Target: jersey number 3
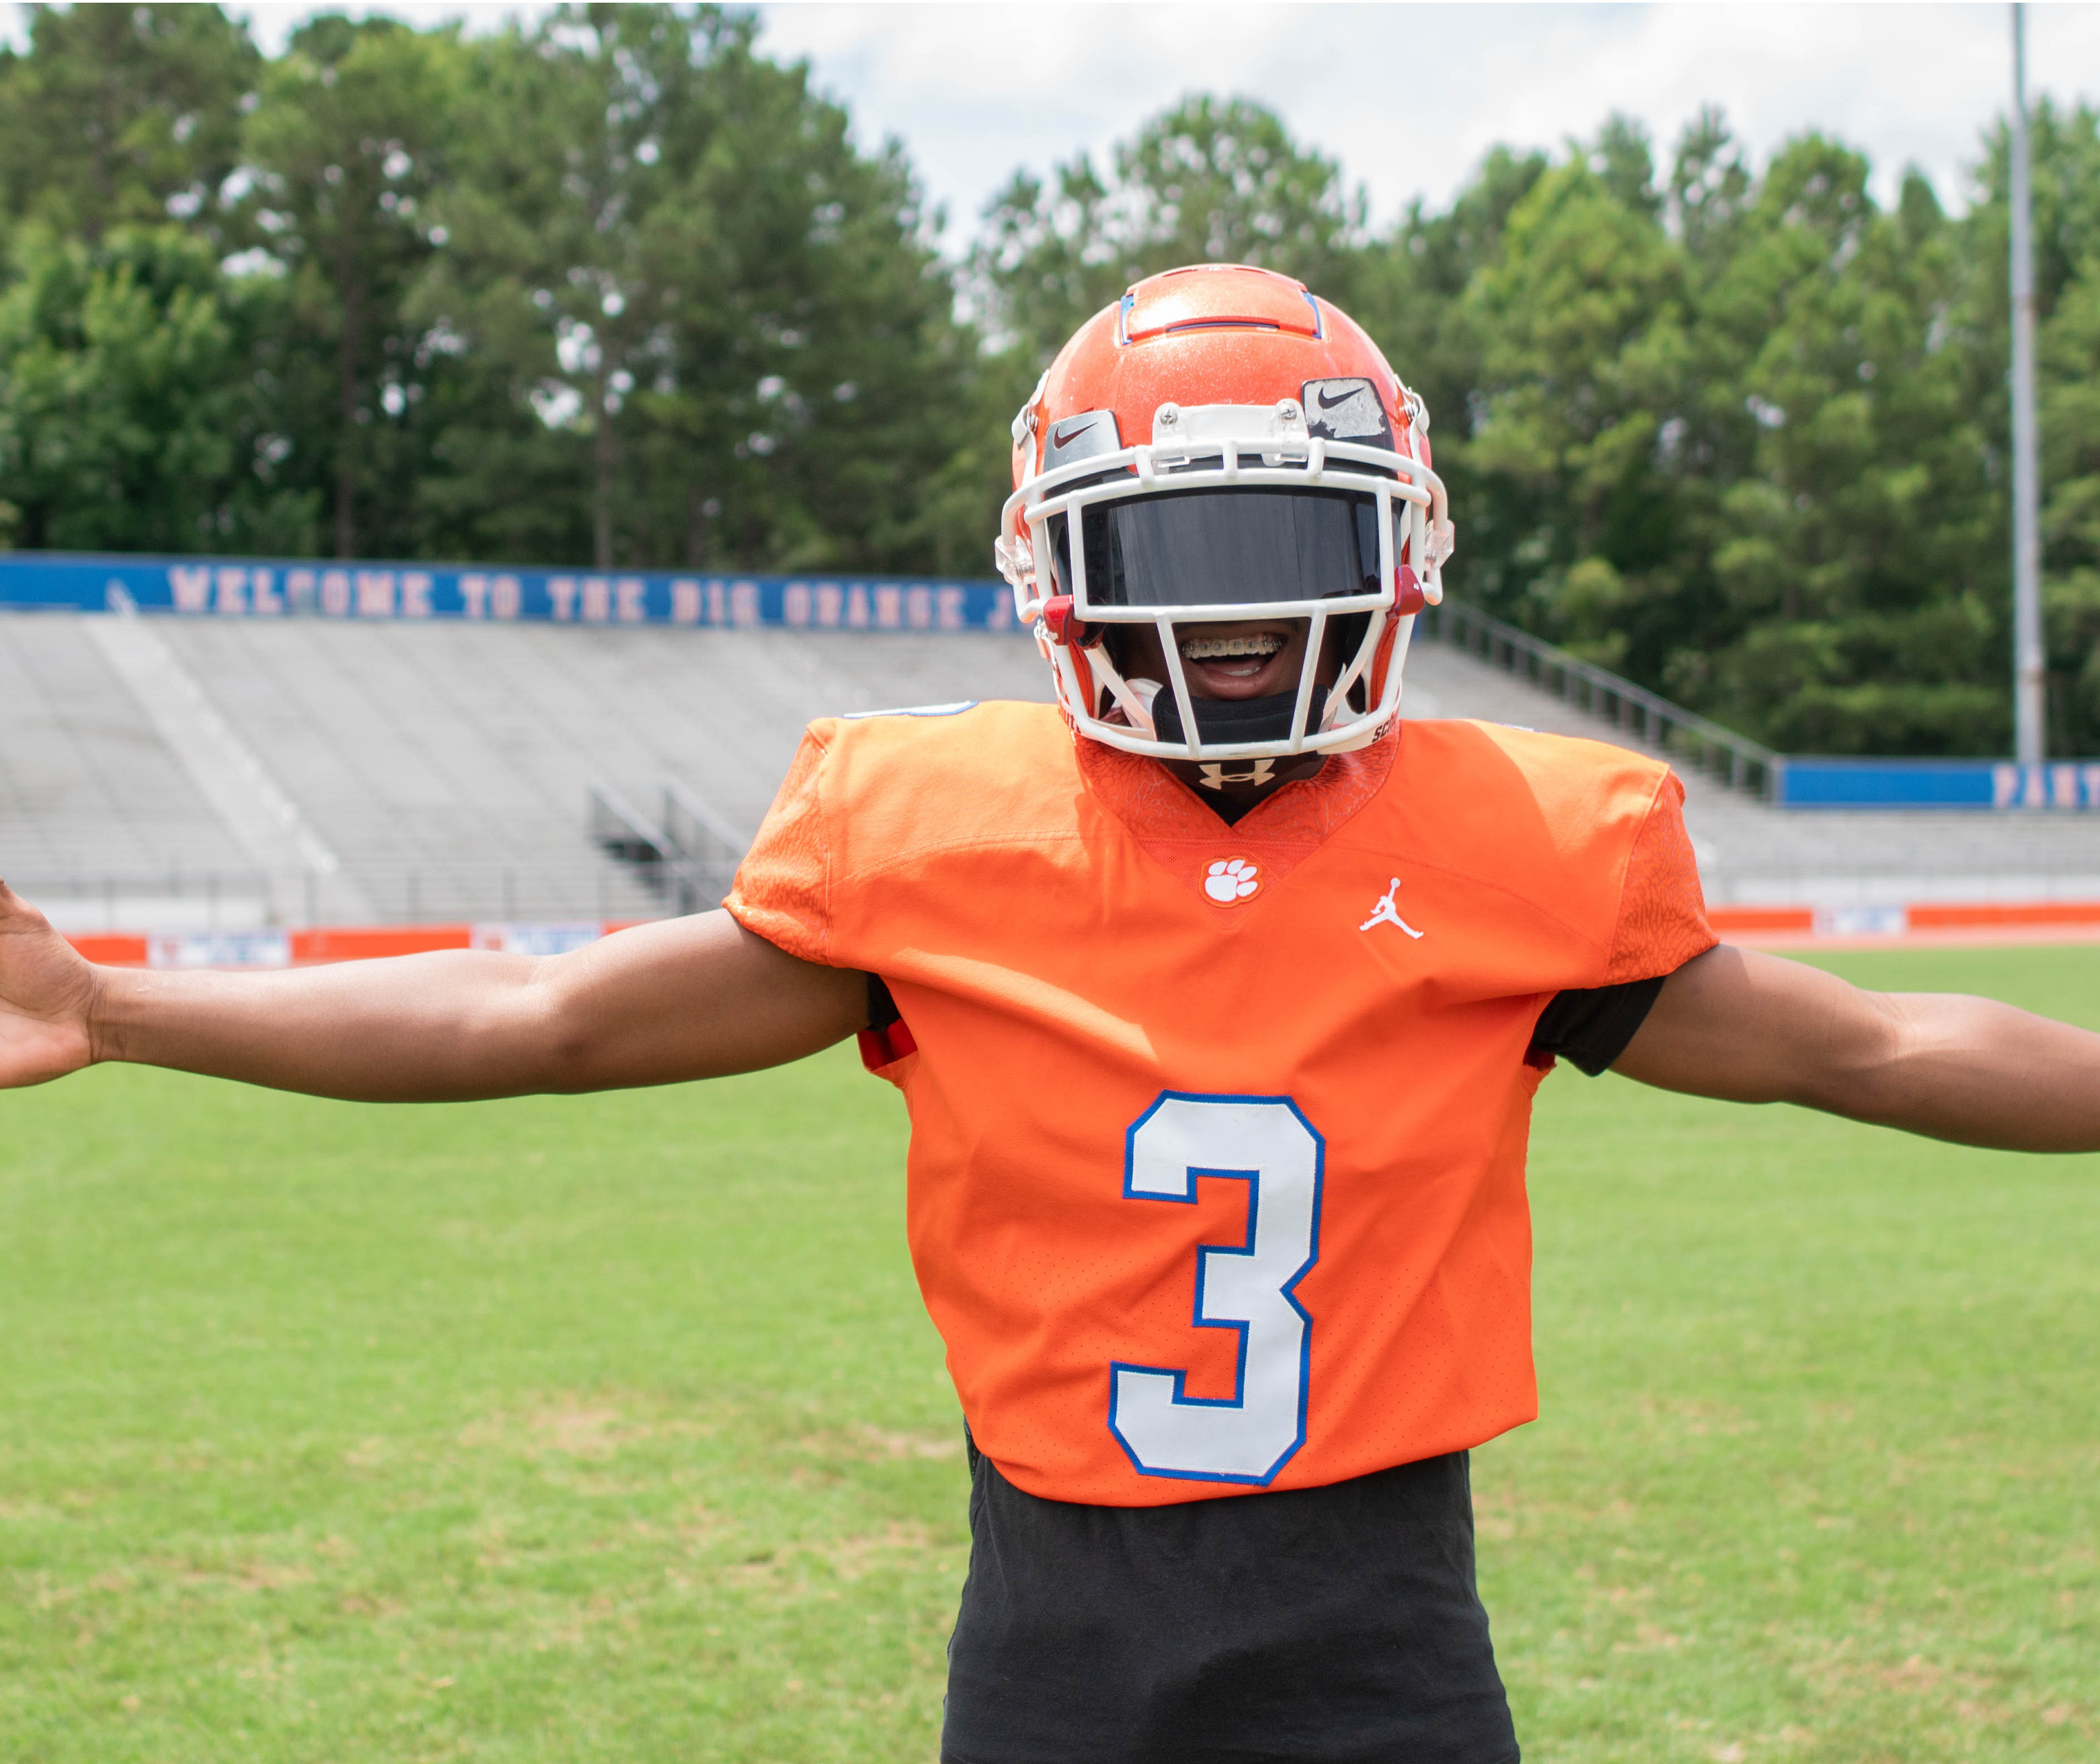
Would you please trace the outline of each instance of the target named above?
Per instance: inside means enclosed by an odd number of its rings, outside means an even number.
[[[1304,1443],[1311,1321],[1293,1292],[1317,1259],[1324,1141],[1289,1099],[1165,1092],[1128,1129],[1123,1194],[1127,1199],[1195,1205],[1198,1177],[1229,1180],[1246,1184],[1246,1242],[1198,1250],[1193,1324],[1238,1331],[1236,1391],[1228,1399],[1186,1396],[1186,1370],[1113,1363],[1110,1428],[1142,1475],[1266,1485]]]

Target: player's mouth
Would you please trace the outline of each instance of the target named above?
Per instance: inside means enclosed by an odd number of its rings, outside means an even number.
[[[1237,699],[1271,695],[1295,689],[1295,633],[1288,627],[1271,625],[1249,627],[1205,627],[1177,637],[1177,646],[1192,691],[1201,696]]]

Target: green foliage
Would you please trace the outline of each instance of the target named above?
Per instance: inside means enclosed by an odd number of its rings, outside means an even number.
[[[2051,739],[2090,752],[2100,745],[2100,253],[2092,244],[2100,222],[2100,137],[2091,113],[2081,108],[2073,120],[2045,112],[2036,144],[2045,148],[2036,192],[2037,285],[2045,317],[2040,327],[2045,598],[2051,675]]]
[[[844,1047],[793,1068],[700,1087],[435,1109],[355,1108],[126,1067],[0,1098],[0,1329],[11,1352],[0,1430],[0,1734],[8,1764],[274,1764],[330,1758],[916,1760],[933,1756],[944,1658],[968,1549],[960,1420],[902,1242],[902,1109]],[[1541,1090],[1533,1136],[1542,1418],[1475,1454],[1482,1581],[1527,1754],[1572,1762],[2075,1764],[2100,1738],[2094,1416],[2100,1412],[2095,1160],[1979,1153],[1783,1109],[1731,1108],[1561,1071]],[[1878,986],[1985,992],[2091,1023],[2100,955],[2090,949],[1848,955],[1833,965]]]
[[[2005,740],[1992,596],[2002,593],[2003,562],[1983,437],[1967,396],[1965,352],[1935,343],[1964,293],[1957,244],[1924,187],[1913,180],[1907,214],[1879,214],[1866,192],[1866,162],[1834,144],[1809,136],[1777,157],[1705,271],[1702,306],[1717,315],[1715,357],[1698,390],[1716,451],[1734,451],[1742,474],[1718,488],[1712,522],[1712,570],[1730,642],[1685,646],[1661,663],[1665,675],[1699,686],[1708,704],[1785,748],[1820,752],[1993,750]],[[1740,393],[1740,415],[1717,408],[1718,387]]]
[[[443,148],[455,117],[446,80],[457,52],[448,33],[419,34],[384,18],[352,22],[324,15],[294,33],[288,54],[268,66],[242,139],[252,182],[236,212],[255,229],[258,264],[289,280],[282,400],[295,478],[329,496],[338,554],[400,552],[411,536],[386,514],[408,498],[427,460],[410,409],[424,391],[412,364],[420,338],[403,316],[406,294],[433,252],[424,208],[444,172]],[[378,517],[360,519],[360,489],[377,490]]]
[[[277,514],[270,523],[214,511],[218,546],[313,549],[316,511],[337,553],[733,567],[981,569],[990,520],[973,336],[953,319],[954,294],[909,169],[896,149],[857,151],[844,112],[810,90],[806,71],[757,55],[753,17],[713,7],[580,7],[474,41],[377,18],[315,17],[266,65],[217,7],[86,8],[36,15],[29,54],[0,62],[0,188],[8,218],[88,250],[107,224],[176,217],[217,273],[215,311],[267,313],[269,324],[210,342],[170,337],[188,376],[73,395],[157,415],[170,437],[216,438],[227,461],[249,444],[229,412],[252,414]],[[106,506],[107,473],[8,487],[13,542],[58,545],[60,532],[120,534],[108,543],[183,546],[199,471],[186,443],[148,498],[183,509],[176,520]],[[11,435],[48,427],[38,381],[0,364],[0,424]],[[127,372],[134,358],[104,349],[74,373]],[[11,275],[21,283],[36,252],[25,233]]]
[[[97,246],[52,240],[38,227],[15,235],[12,283],[0,295],[0,482],[7,487],[7,522],[20,545],[90,550],[305,549],[311,542],[311,501],[272,480],[266,377],[249,373],[258,341],[277,320],[281,292],[267,282],[228,282],[220,276],[209,244],[168,226],[112,228]]]
[[[1886,212],[1871,200],[1864,159],[1813,134],[1789,142],[1757,174],[1710,109],[1688,126],[1660,182],[1637,130],[1617,120],[1555,162],[1493,154],[1446,215],[1413,210],[1384,254],[1361,312],[1445,422],[1434,436],[1462,518],[1458,589],[1507,617],[1789,751],[1996,753],[2009,739],[2005,233],[2001,141],[1988,142],[1975,201],[1955,221],[1915,174]],[[2089,394],[2099,337],[2087,288],[2100,281],[2100,122],[2040,107],[2033,122],[2045,257],[2043,324],[2056,752],[2100,752],[2095,536],[2100,411]]]
[[[1472,348],[1465,430],[1441,441],[1440,463],[1464,488],[1465,590],[1511,618],[1792,751],[1988,751],[2004,738],[1995,593],[2002,595],[1997,501],[1968,386],[1975,363],[1948,340],[1968,272],[1954,229],[1916,179],[1894,215],[1875,209],[1860,157],[1814,135],[1791,143],[1754,179],[1711,112],[1689,129],[1659,190],[1643,142],[1623,122],[1529,180],[1454,293]],[[1421,258],[1440,241],[1417,215]]]
[[[955,446],[970,351],[950,317],[951,289],[921,232],[916,187],[893,148],[871,158],[854,150],[845,112],[810,91],[805,69],[772,64],[753,51],[754,20],[706,9],[688,21],[664,8],[603,7],[475,45],[460,180],[440,205],[452,243],[413,307],[422,324],[460,340],[470,394],[439,446],[447,470],[423,486],[434,513],[490,524],[459,536],[465,549],[517,545],[512,520],[567,524],[567,549],[586,542],[598,561],[676,560],[700,567],[907,567],[942,546],[925,490]],[[521,508],[520,475],[546,492]]]
[[[259,73],[260,59],[245,32],[216,6],[153,4],[118,6],[26,6],[29,51],[0,53],[0,213],[35,216],[55,232],[95,239],[113,224],[157,223],[178,214],[211,228],[215,197],[239,162],[241,104]]]
[[[1187,262],[1212,261],[1255,262],[1295,276],[1338,301],[1345,301],[1365,229],[1365,196],[1344,191],[1338,164],[1297,145],[1273,113],[1251,101],[1194,96],[1154,120],[1114,151],[1112,178],[1104,180],[1086,154],[1054,171],[1049,184],[1019,172],[986,211],[986,233],[971,258],[974,288],[990,329],[1016,352],[1030,381],[1080,323],[1117,299],[1133,280]]]

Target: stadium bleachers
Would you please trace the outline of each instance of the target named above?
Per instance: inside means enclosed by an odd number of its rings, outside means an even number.
[[[1048,698],[1049,682],[1027,640],[976,632],[934,635],[220,620],[0,615],[0,870],[73,928],[174,928],[210,924],[620,919],[666,911],[665,893],[593,843],[588,797],[596,785],[657,816],[676,786],[675,818],[748,835],[761,819],[805,721],[823,713],[977,697]],[[1697,774],[1688,777],[1688,818],[1710,897],[1718,902],[1849,906],[1890,900],[2100,897],[2100,815],[1778,811]],[[1462,651],[1423,641],[1409,662],[1408,715],[1471,717],[1638,744],[1608,725]]]
[[[341,868],[315,891],[283,850],[258,852],[198,787],[198,732],[156,725],[94,637],[116,619],[53,614],[0,615],[0,858],[12,879],[79,928],[198,923],[215,886],[218,923],[231,925],[259,892],[276,918],[300,921],[622,919],[666,910],[636,870],[603,857],[589,838],[587,793],[594,783],[655,809],[668,784],[747,836],[762,816],[806,721],[823,713],[977,696],[1047,696],[1048,681],[1027,641],[968,633],[901,639],[852,633],[148,620],[135,621],[157,640]],[[42,676],[42,690],[16,694],[4,682]]]
[[[180,923],[205,914],[236,924],[262,911],[268,889],[249,853],[238,848],[181,757],[135,695],[126,688],[95,637],[99,622],[68,615],[15,615],[0,618],[0,869],[20,886],[46,893],[66,917]]]
[[[8,862],[18,873],[48,873],[58,867],[121,871],[210,865],[224,858],[223,831],[180,762],[161,740],[143,708],[121,686],[90,636],[88,621],[68,616],[14,616],[0,620],[0,813]]]

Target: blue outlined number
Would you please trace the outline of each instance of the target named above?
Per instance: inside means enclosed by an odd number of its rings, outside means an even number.
[[[1199,1176],[1245,1182],[1248,1222],[1243,1245],[1201,1246],[1195,1277],[1194,1325],[1236,1330],[1239,1341],[1235,1393],[1229,1399],[1185,1396],[1186,1370],[1113,1363],[1110,1428],[1141,1475],[1266,1485],[1304,1443],[1312,1320],[1295,1297],[1295,1288],[1317,1260],[1325,1142],[1289,1098],[1164,1092],[1127,1130],[1124,1197],[1194,1205]]]

